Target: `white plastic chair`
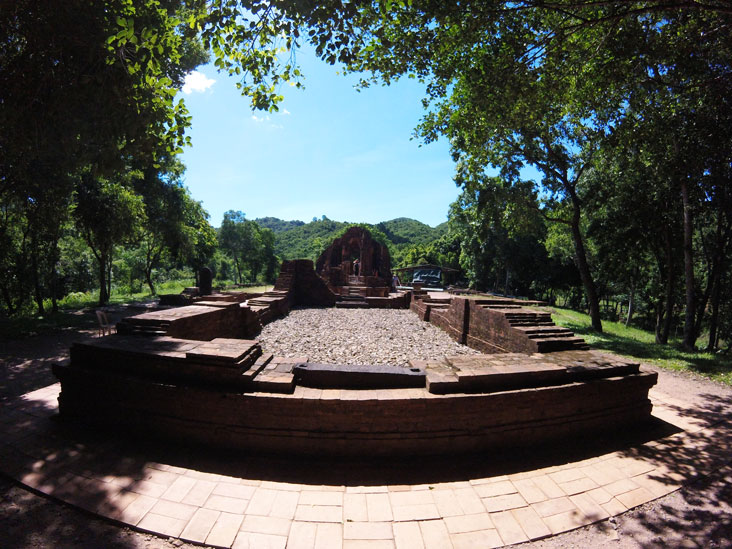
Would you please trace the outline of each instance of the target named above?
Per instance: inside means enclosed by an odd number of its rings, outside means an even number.
[[[110,322],[106,313],[106,312],[97,309],[96,314],[99,324],[99,337],[103,337],[105,335],[111,335],[114,328]]]

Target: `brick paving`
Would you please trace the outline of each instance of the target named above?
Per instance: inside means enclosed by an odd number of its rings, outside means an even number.
[[[728,413],[720,413],[711,402],[706,406],[689,404],[664,394],[661,387],[650,390],[656,418],[666,423],[662,433],[626,448],[586,453],[565,461],[555,459],[538,466],[532,462],[451,470],[454,460],[444,460],[442,468],[414,459],[409,467],[418,473],[412,477],[382,464],[362,470],[348,464],[319,466],[297,460],[244,457],[211,450],[212,456],[184,454],[177,450],[167,455],[155,446],[145,448],[103,433],[80,430],[56,420],[58,383],[27,394],[0,409],[0,470],[28,487],[75,506],[147,532],[219,547],[390,548],[496,547],[543,538],[605,519],[667,494],[730,461],[728,451],[732,438]]]

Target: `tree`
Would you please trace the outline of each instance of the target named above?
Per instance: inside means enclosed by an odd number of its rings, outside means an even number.
[[[236,267],[238,283],[243,283],[243,277],[242,272],[245,267],[249,268],[251,280],[255,280],[261,268],[262,254],[262,239],[258,225],[254,221],[246,220],[243,212],[230,210],[225,213],[219,232],[219,246],[233,258]]]
[[[129,189],[129,181],[113,181],[95,177],[88,171],[80,176],[76,192],[76,202],[74,212],[77,226],[93,253],[98,265],[100,293],[99,304],[103,305],[108,302],[111,290],[110,270],[115,245],[134,243],[139,236],[141,226],[144,221],[144,204],[141,198]]]
[[[190,264],[196,270],[200,269],[208,258],[212,255],[215,244],[215,233],[207,220],[208,215],[199,203],[195,202],[191,197],[188,189],[183,186],[181,179],[185,168],[174,156],[155,166],[149,167],[144,171],[144,177],[134,180],[135,190],[143,199],[145,211],[145,221],[142,227],[141,247],[144,259],[144,278],[152,295],[156,293],[152,275],[154,269],[158,267],[164,254],[168,254],[170,258],[180,259]]]
[[[265,270],[265,282],[270,283],[275,283],[277,271],[279,264],[278,258],[275,254],[275,233],[270,229],[264,228],[260,228],[260,232],[262,245],[262,256],[261,260]]]
[[[177,14],[204,14],[204,4],[195,0],[115,0],[54,2],[49,0],[20,0],[0,3],[0,127],[0,203],[15,210],[27,226],[17,260],[31,281],[39,312],[43,311],[43,297],[50,293],[56,309],[56,267],[59,258],[58,240],[74,190],[70,179],[89,169],[96,178],[112,178],[127,167],[131,157],[152,165],[161,154],[171,154],[186,142],[184,131],[190,121],[183,103],[173,100],[186,72],[207,59],[194,31],[180,24]]]
[[[545,227],[536,207],[536,199],[528,182],[509,183],[498,177],[481,176],[466,182],[463,191],[450,208],[449,219],[449,234],[456,238],[460,247],[460,265],[465,271],[472,286],[483,290],[490,289],[510,294],[514,290],[526,295],[531,291],[532,283],[541,269],[536,267],[546,262],[546,253],[543,246]]]
[[[617,158],[632,169],[623,172],[633,178],[642,179],[648,191],[636,194],[635,201],[645,205],[645,211],[654,215],[641,217],[645,222],[645,231],[652,233],[657,229],[648,220],[657,219],[666,232],[667,304],[666,322],[670,320],[670,306],[674,278],[672,252],[674,235],[669,234],[669,227],[679,227],[683,256],[683,275],[685,295],[683,348],[692,350],[701,331],[709,300],[717,296],[715,286],[721,282],[720,274],[729,252],[730,204],[728,197],[730,153],[732,146],[732,104],[729,99],[729,90],[732,85],[732,39],[727,31],[730,19],[707,13],[671,13],[658,20],[653,33],[647,33],[641,61],[645,78],[626,84],[626,107],[613,130]],[[629,150],[640,156],[647,167],[636,161],[622,160]],[[659,341],[667,341],[667,325]]]

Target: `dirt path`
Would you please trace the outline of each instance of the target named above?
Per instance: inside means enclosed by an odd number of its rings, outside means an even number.
[[[732,467],[728,465],[676,492],[614,518],[560,535],[516,547],[563,548],[615,547],[619,548],[718,547],[732,547]],[[0,547],[83,547],[144,548],[199,547],[173,539],[165,539],[138,532],[100,519],[85,512],[37,495],[0,476]],[[56,382],[50,371],[50,364],[67,356],[70,343],[76,339],[93,337],[95,329],[63,331],[16,341],[0,340],[0,406],[3,400]],[[717,400],[721,403],[729,402],[732,397],[732,389],[700,378],[659,370],[659,389],[666,394],[693,406]],[[119,311],[119,318],[137,311]]]

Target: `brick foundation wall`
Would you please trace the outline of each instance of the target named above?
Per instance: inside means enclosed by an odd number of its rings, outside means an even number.
[[[240,338],[245,339],[259,332],[261,327],[256,316],[250,309],[235,304],[232,306],[208,311],[203,319],[200,315],[176,319],[171,322],[166,334],[171,337],[185,339],[208,341],[215,338]]]
[[[258,393],[241,394],[209,391],[199,388],[173,386],[112,372],[55,366],[54,371],[63,384],[59,402],[62,416],[81,419],[88,422],[125,428],[147,437],[156,436],[246,451],[324,455],[370,455],[449,454],[538,443],[563,436],[592,433],[603,434],[609,430],[649,419],[651,406],[646,394],[656,380],[656,374],[648,373],[549,387],[484,394],[431,395],[423,389],[401,389],[372,391],[311,389],[298,387],[293,395]]]

